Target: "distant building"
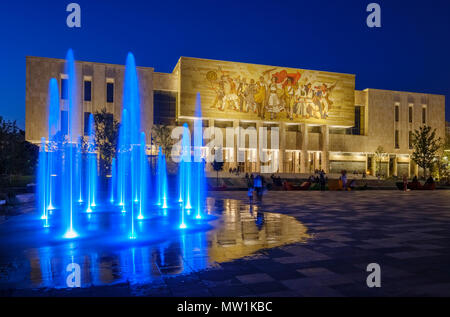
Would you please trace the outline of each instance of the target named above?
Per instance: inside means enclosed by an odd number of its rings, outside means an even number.
[[[445,123],[446,125],[446,135],[450,136],[450,122],[445,121],[447,122]]]
[[[224,137],[226,127],[279,128],[279,149],[266,149],[275,161],[280,173],[310,173],[318,168],[336,174],[342,170],[375,173],[375,163],[374,154],[378,146],[382,146],[386,154],[381,173],[387,176],[416,175],[420,173],[419,169],[410,158],[412,151],[412,132],[425,124],[435,128],[438,136],[443,137],[450,127],[445,124],[445,97],[441,95],[371,89],[355,90],[355,75],[201,59],[181,57],[172,73],[160,73],[149,67],[138,67],[142,111],[141,124],[147,135],[149,145],[152,124],[163,124],[178,125],[186,123],[192,128],[195,115],[196,92],[200,92],[202,102],[201,115],[205,126],[222,129]],[[121,115],[123,82],[125,67],[121,65],[77,61],[76,65],[78,88],[77,101],[83,110],[79,115],[81,135],[85,129],[89,114],[104,108],[120,121]],[[57,78],[61,87],[65,85],[64,60],[38,57],[26,57],[26,139],[35,143],[47,135],[47,105],[48,83],[51,78]],[[239,167],[246,172],[259,172],[261,168],[259,160],[259,151],[247,142],[238,147],[237,142],[231,147],[223,146],[223,156],[226,162],[225,168]],[[63,132],[67,122],[66,101],[62,93],[60,126]]]

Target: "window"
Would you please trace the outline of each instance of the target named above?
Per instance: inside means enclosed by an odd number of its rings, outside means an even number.
[[[110,82],[109,82],[107,84],[106,94],[107,92],[107,102],[109,103],[113,103],[114,101],[114,83]]]
[[[62,135],[67,135],[68,133],[68,111],[63,111],[62,109],[61,114],[61,131]]]
[[[84,112],[84,135],[87,136],[88,136],[90,131],[89,132],[90,128],[89,125],[89,121],[91,113],[89,112]]]
[[[395,107],[395,121],[398,122],[399,122],[399,107],[397,104]]]
[[[399,130],[395,130],[395,148],[398,149],[399,149]]]
[[[176,105],[176,93],[172,92],[160,91],[154,90],[154,124],[161,124],[166,125],[173,124],[175,119]]]
[[[84,101],[91,101],[91,92],[92,82],[89,80],[85,80],[84,83]]]
[[[361,107],[359,106],[355,106],[355,121],[354,126],[352,129],[352,134],[356,135],[360,135],[361,133]]]
[[[413,138],[414,140],[413,132],[411,131],[409,131],[409,142],[408,140],[409,145],[409,149],[412,149],[413,147]]]
[[[423,107],[422,110],[422,123],[425,124],[426,124],[426,107]]]
[[[60,96],[61,94],[61,99],[66,100],[68,99],[68,79],[66,78],[61,78],[61,89]]]
[[[346,130],[346,134],[359,135],[364,135],[364,107],[360,106],[355,106],[354,110],[355,114],[354,125],[353,127]]]
[[[408,115],[409,119],[409,123],[412,123],[413,121],[413,106],[409,106],[409,113]]]

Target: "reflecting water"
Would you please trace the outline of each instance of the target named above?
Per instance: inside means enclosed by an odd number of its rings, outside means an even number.
[[[305,226],[293,218],[285,215],[264,212],[257,206],[250,206],[235,200],[217,200],[208,198],[206,206],[206,214],[218,216],[207,225],[202,227],[202,231],[178,231],[165,236],[161,233],[154,233],[159,239],[149,239],[144,242],[129,242],[117,241],[106,236],[91,237],[85,240],[65,241],[45,240],[45,235],[35,230],[35,216],[27,215],[14,218],[0,226],[0,238],[2,242],[0,249],[0,288],[67,287],[66,280],[70,272],[66,271],[69,264],[76,263],[80,266],[81,286],[102,285],[124,282],[137,283],[145,283],[158,280],[165,276],[183,274],[205,269],[216,264],[248,256],[261,249],[276,247],[289,243],[304,242],[310,237]],[[106,214],[96,220],[98,226],[110,226],[111,219]]]

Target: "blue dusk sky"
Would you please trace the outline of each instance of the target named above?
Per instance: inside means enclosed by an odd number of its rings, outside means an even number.
[[[29,0],[16,1],[4,0],[0,8],[0,38],[3,44],[0,53],[0,92],[0,116],[17,122],[22,129],[25,124],[25,57],[29,55],[47,57],[64,58],[68,47],[73,49],[77,60],[124,64],[128,51],[134,52],[138,66],[150,66],[161,72],[171,72],[180,56],[187,56],[356,74],[356,89],[372,88],[441,94],[446,95],[446,118],[450,122],[450,81],[448,77],[450,73],[450,0],[412,0],[366,1],[362,0],[256,1],[250,0],[208,1],[179,1],[91,0],[55,1]],[[381,28],[368,28],[366,24],[366,6],[374,1],[381,5]],[[71,1],[81,5],[81,28],[68,28],[66,7]]]

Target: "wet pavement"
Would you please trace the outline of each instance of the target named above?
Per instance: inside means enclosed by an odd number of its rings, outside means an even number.
[[[309,192],[269,192],[260,206],[254,206],[251,214],[245,192],[221,192],[213,193],[220,209],[229,214],[230,221],[219,224],[203,235],[205,239],[190,239],[190,245],[179,244],[169,252],[176,260],[167,260],[168,266],[161,265],[161,251],[150,251],[150,246],[141,246],[146,251],[134,252],[134,259],[143,259],[142,254],[151,254],[150,260],[139,260],[134,263],[151,263],[146,266],[135,266],[137,271],[148,272],[154,270],[156,278],[139,283],[129,278],[133,272],[124,272],[120,263],[133,258],[132,253],[101,259],[90,257],[89,263],[99,263],[107,268],[104,274],[92,274],[103,270],[90,269],[89,274],[101,281],[127,275],[126,279],[116,278],[113,286],[95,286],[78,289],[33,288],[15,289],[4,280],[4,272],[25,272],[14,267],[19,262],[4,261],[5,255],[1,254],[2,277],[0,287],[2,295],[61,296],[319,296],[450,296],[450,290],[450,191],[416,192],[381,191],[341,192]],[[381,268],[381,288],[368,288],[366,282],[367,275],[366,268],[369,263],[378,263]],[[37,268],[37,281],[42,280],[42,267],[42,263],[29,265]],[[199,245],[207,247],[208,253],[200,256]],[[40,258],[37,254],[26,254],[27,259]],[[97,285],[91,278],[85,285]],[[178,272],[182,262],[185,269]],[[133,268],[132,263],[123,267]],[[263,212],[265,222],[260,221]],[[10,274],[7,279],[15,280]],[[110,263],[118,263],[118,268]]]

